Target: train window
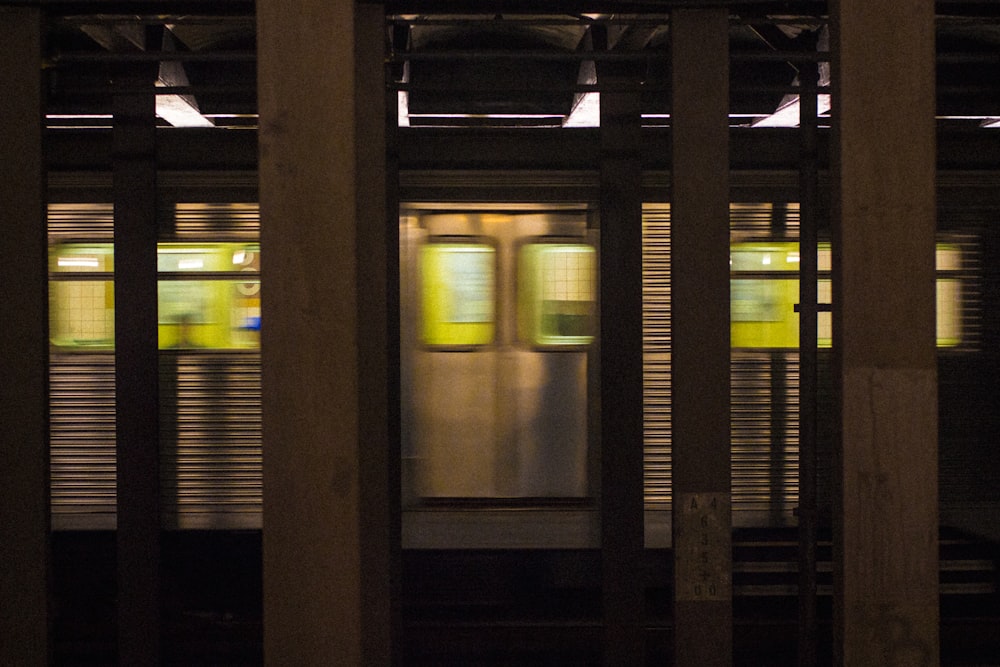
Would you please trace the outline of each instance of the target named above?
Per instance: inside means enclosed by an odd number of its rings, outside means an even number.
[[[537,346],[585,345],[593,340],[595,322],[596,253],[593,247],[585,244],[551,243],[529,243],[520,247],[519,258],[518,295],[518,332],[521,340]]]
[[[495,339],[495,295],[496,251],[491,244],[470,242],[433,242],[422,245],[420,257],[421,268],[422,340],[426,345],[459,347],[486,345]]]
[[[109,280],[66,280],[53,283],[50,288],[50,336],[53,344],[64,347],[68,346],[89,349],[108,349],[114,346],[114,303],[113,282]]]
[[[936,267],[938,277],[936,283],[936,313],[937,317],[936,328],[937,346],[942,347],[956,347],[962,342],[962,310],[961,281],[962,262],[961,251],[958,245],[938,244],[936,251]]]
[[[158,335],[160,348],[201,348],[220,349],[257,347],[260,327],[259,281],[207,280],[200,281],[184,280],[161,280],[158,284]]]
[[[730,257],[731,271],[734,276],[731,280],[731,342],[734,347],[749,348],[772,348],[793,347],[798,344],[798,320],[793,307],[798,301],[798,282],[799,252],[797,243],[732,243]]]
[[[747,242],[731,244],[731,342],[733,347],[770,349],[799,347],[798,318],[795,307],[799,299],[798,265],[799,261],[798,244],[794,242],[770,243]],[[937,346],[954,347],[962,342],[962,283],[961,250],[958,245],[939,243],[936,252]],[[827,304],[832,302],[831,251],[828,244],[821,244],[818,250],[818,302]],[[832,344],[832,317],[830,312],[819,312],[817,320],[817,346],[828,349]]]
[[[109,349],[113,347],[114,337],[114,290],[111,278],[113,269],[113,256],[111,244],[96,244],[62,244],[51,248],[49,255],[49,271],[53,278],[50,288],[50,336],[53,344],[64,347],[75,347],[83,349]]]
[[[186,243],[161,243],[158,247],[158,269],[162,276],[158,284],[158,310],[159,348],[194,348],[227,349],[255,348],[259,346],[260,311],[259,248],[256,244],[232,243],[194,244]],[[233,272],[244,274],[245,278],[233,279]],[[214,274],[209,278],[206,273]]]
[[[260,309],[259,245],[243,243],[182,244],[158,243],[157,259],[160,278],[158,285],[158,335],[160,348],[256,349],[259,345]],[[50,328],[52,344],[63,349],[114,349],[114,318],[113,243],[58,244],[50,250]]]

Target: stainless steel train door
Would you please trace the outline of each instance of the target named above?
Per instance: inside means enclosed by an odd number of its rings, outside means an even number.
[[[597,260],[595,246],[588,241],[585,213],[521,213],[445,212],[403,216],[401,227],[402,362],[405,488],[424,499],[585,497],[587,493],[588,356],[596,331]]]

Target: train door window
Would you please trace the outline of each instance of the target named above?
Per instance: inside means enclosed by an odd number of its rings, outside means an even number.
[[[592,246],[584,244],[556,243],[530,243],[522,245],[519,252],[518,299],[518,325],[519,339],[535,346],[573,346],[586,345],[593,340],[595,323],[596,253]]]
[[[495,337],[495,305],[496,249],[488,243],[448,239],[428,243],[421,247],[420,261],[422,340],[426,345],[453,347],[481,346],[492,343]]]

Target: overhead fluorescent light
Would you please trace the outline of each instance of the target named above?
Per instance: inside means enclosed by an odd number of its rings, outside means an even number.
[[[397,109],[398,127],[410,127],[410,117],[408,104],[409,100],[407,91],[397,91]]]
[[[197,107],[184,96],[173,94],[162,94],[156,96],[156,115],[175,127],[214,127],[214,122],[200,113]],[[167,84],[157,80],[157,86],[162,87]]]
[[[574,94],[573,106],[570,113],[562,123],[563,127],[600,127],[600,92],[583,92]],[[593,85],[597,83],[597,72],[595,62],[587,60],[580,63],[577,79],[578,83],[588,85]]]
[[[584,92],[577,100],[572,110],[563,123],[563,127],[600,127],[600,93],[596,92]]]
[[[751,127],[797,127],[800,123],[800,95],[785,95],[781,101],[776,112],[752,123]],[[825,87],[831,85],[830,61],[819,61],[817,82],[818,86]],[[824,25],[817,34],[817,52],[822,53],[829,51],[829,29]],[[817,117],[826,114],[831,108],[831,94],[825,94],[817,94]],[[794,82],[795,86],[799,84],[799,79],[796,75]]]
[[[800,122],[800,100],[799,95],[786,97],[776,112],[753,123],[751,127],[797,127]],[[829,94],[818,94],[817,99],[817,116],[823,115],[829,111],[831,106],[831,99]]]
[[[157,94],[156,99],[156,114],[174,127],[214,127],[214,122],[200,113],[196,100],[192,95],[164,94]],[[175,60],[160,61],[156,87],[185,87],[189,85],[188,79],[182,63]],[[169,53],[176,51],[171,31],[166,29],[163,33],[162,50]]]
[[[993,128],[1000,129],[1000,117],[991,117],[983,120],[980,127],[985,128]]]

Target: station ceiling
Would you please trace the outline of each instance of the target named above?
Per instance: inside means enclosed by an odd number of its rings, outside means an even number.
[[[387,94],[396,98],[402,125],[433,127],[474,126],[562,126],[595,124],[595,95],[608,81],[640,91],[645,124],[670,125],[670,7],[678,2],[470,2],[466,0],[386,2]],[[245,0],[146,2],[67,1],[41,4],[46,11],[47,122],[50,127],[101,127],[109,125],[115,84],[138,72],[161,87],[159,98],[196,110],[193,121],[231,129],[256,128],[256,28],[253,3]],[[829,80],[827,3],[730,0],[731,125],[751,127],[775,123],[777,110],[795,99],[801,68],[817,65],[822,95]],[[976,128],[1000,123],[1000,2],[937,2],[937,113],[942,124]],[[168,119],[165,110],[163,125],[184,122]],[[820,124],[829,123],[828,112],[822,113]],[[583,5],[594,11],[571,11]],[[488,11],[493,4],[504,11]]]

